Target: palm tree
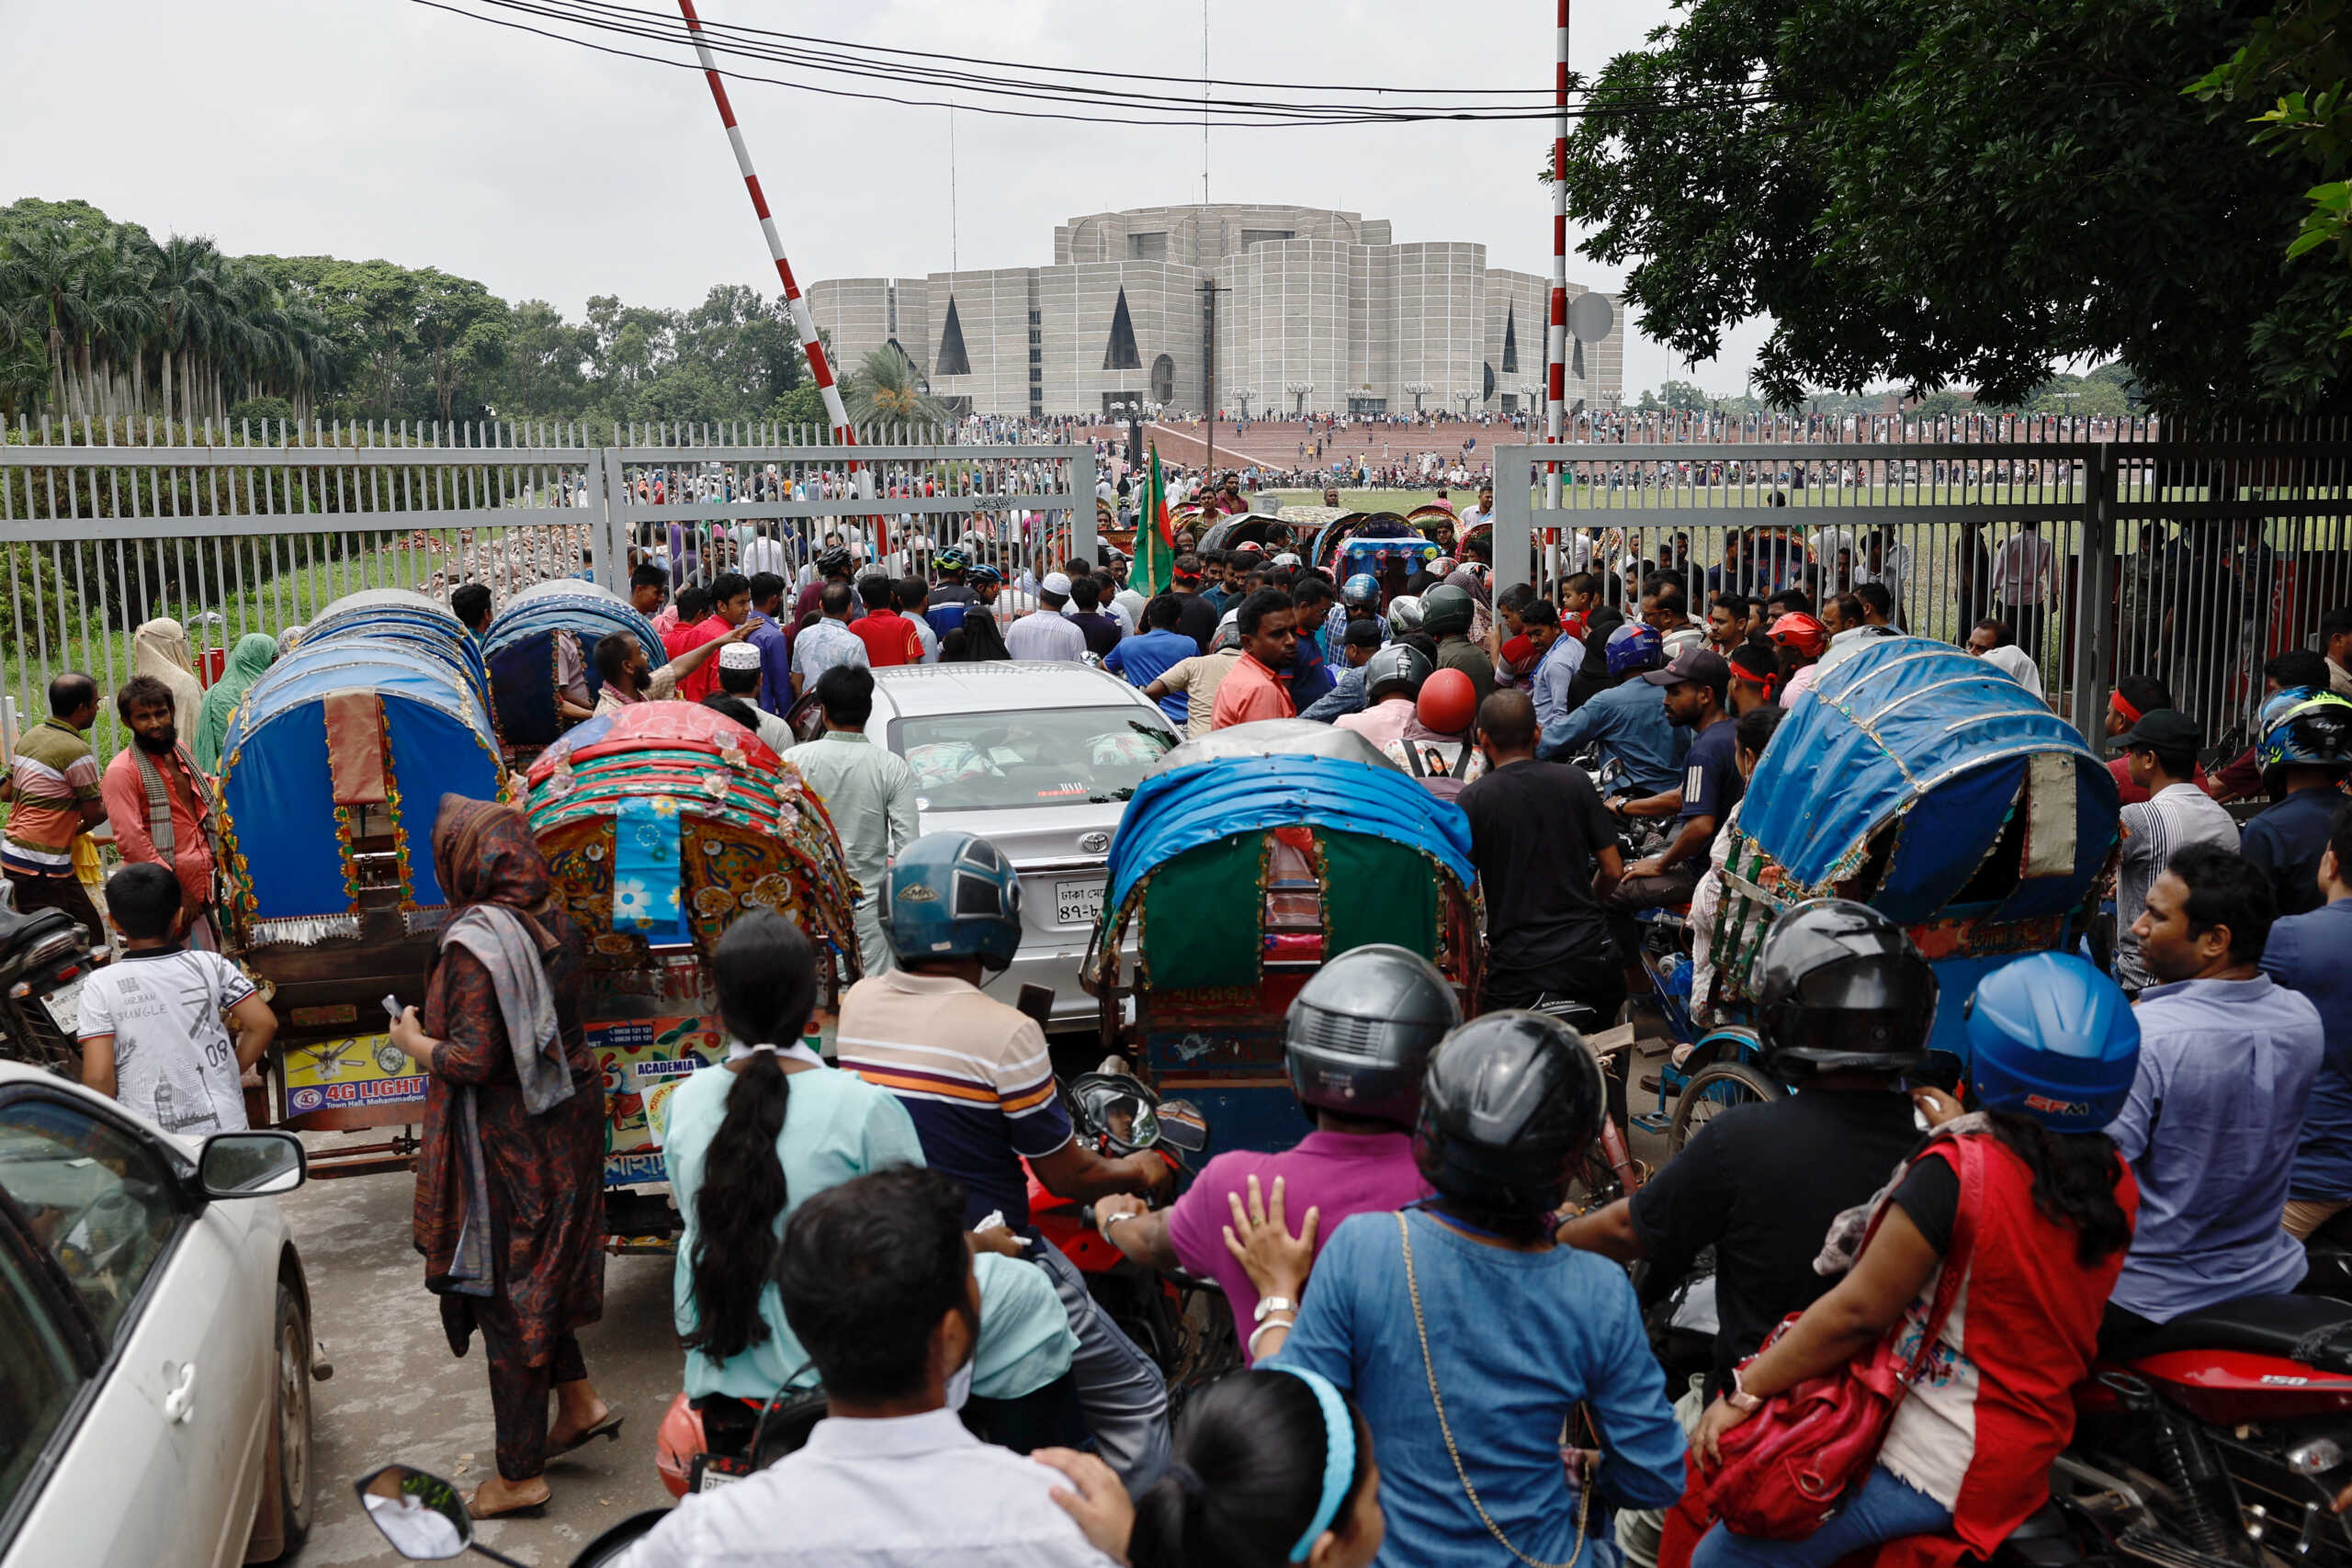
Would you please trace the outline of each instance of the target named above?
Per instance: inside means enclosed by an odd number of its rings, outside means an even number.
[[[936,425],[948,423],[946,408],[923,390],[913,366],[895,343],[888,343],[868,353],[844,399],[846,409],[853,424],[868,425],[894,423]]]

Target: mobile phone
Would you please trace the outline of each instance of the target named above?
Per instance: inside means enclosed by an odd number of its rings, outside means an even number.
[[[401,1018],[402,1010],[394,995],[388,993],[381,999],[382,1006],[390,1018],[395,1022]]]
[[[1023,985],[1020,987],[1015,1006],[1016,1010],[1038,1023],[1042,1029],[1050,1022],[1055,993],[1051,987],[1032,983]]]

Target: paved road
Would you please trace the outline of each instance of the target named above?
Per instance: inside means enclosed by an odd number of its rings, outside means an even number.
[[[316,1519],[307,1546],[283,1561],[307,1568],[397,1561],[361,1513],[348,1483],[380,1463],[396,1458],[469,1486],[494,1469],[494,1438],[486,1376],[478,1342],[463,1360],[451,1357],[435,1298],[424,1289],[422,1261],[409,1242],[413,1178],[395,1174],[312,1182],[286,1201],[287,1213],[311,1282],[317,1335],[325,1341],[336,1370],[330,1381],[314,1383]],[[555,1497],[542,1518],[492,1521],[481,1527],[482,1542],[530,1564],[560,1567],[605,1528],[637,1510],[669,1505],[652,1464],[656,1423],[679,1384],[683,1360],[670,1322],[671,1259],[635,1257],[608,1259],[604,1318],[581,1335],[585,1358],[600,1391],[629,1412],[621,1437],[550,1461],[548,1473]]]
[[[479,1346],[464,1360],[451,1357],[435,1298],[424,1289],[422,1264],[409,1239],[413,1178],[402,1173],[313,1181],[284,1201],[313,1294],[315,1333],[325,1342],[335,1370],[330,1381],[313,1383],[316,1516],[308,1545],[283,1562],[307,1568],[398,1561],[359,1511],[349,1482],[394,1458],[469,1487],[494,1469],[494,1430]],[[496,1520],[481,1526],[481,1541],[537,1568],[560,1568],[601,1531],[635,1511],[670,1506],[652,1462],[656,1425],[678,1386],[684,1360],[670,1321],[672,1261],[665,1257],[608,1258],[604,1318],[580,1336],[592,1377],[605,1395],[629,1412],[621,1438],[551,1461],[548,1472],[554,1497],[543,1517]],[[1654,1164],[1667,1157],[1663,1140],[1635,1130],[1633,1151]],[[1634,1089],[1633,1111],[1651,1110],[1656,1097]],[[314,1151],[337,1140],[312,1136]]]

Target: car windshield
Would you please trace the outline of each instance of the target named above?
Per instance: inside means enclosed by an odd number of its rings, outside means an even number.
[[[922,809],[939,811],[1123,801],[1130,797],[1148,769],[1176,742],[1173,733],[1131,705],[945,716],[899,720],[892,728],[892,746],[913,769]]]

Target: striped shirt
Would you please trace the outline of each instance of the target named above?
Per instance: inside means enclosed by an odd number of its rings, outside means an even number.
[[[2193,784],[2174,784],[2153,795],[2146,802],[2121,807],[2120,817],[2124,836],[2117,874],[2117,915],[2116,978],[2124,989],[2135,993],[2155,983],[2143,963],[2131,928],[2142,913],[2149,889],[2176,852],[2195,844],[2211,844],[2233,852],[2239,848],[2239,829],[2228,811]]]
[[[837,1045],[840,1066],[896,1094],[913,1120],[928,1165],[956,1178],[967,1190],[967,1224],[998,1210],[1015,1231],[1029,1224],[1026,1177],[1020,1160],[1051,1155],[1070,1140],[1071,1125],[1058,1100],[1046,1040],[1036,1022],[957,978],[895,970],[854,985],[842,1002]]]
[[[102,773],[84,734],[52,716],[26,733],[17,746],[12,773],[16,798],[8,815],[5,843],[0,843],[0,865],[17,874],[63,876],[72,874],[72,843],[84,829],[80,805],[100,799]]]

